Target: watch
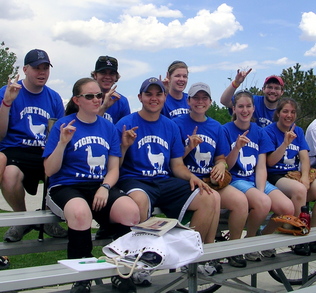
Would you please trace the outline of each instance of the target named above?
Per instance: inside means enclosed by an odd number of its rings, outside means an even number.
[[[109,185],[110,184],[104,183],[99,186],[106,188],[108,190],[112,189],[111,188],[111,186]]]

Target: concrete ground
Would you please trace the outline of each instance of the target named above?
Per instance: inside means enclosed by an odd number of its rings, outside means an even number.
[[[264,289],[268,291],[275,292],[286,292],[284,286],[276,281],[266,272],[258,274],[258,288]],[[41,208],[42,196],[42,185],[39,185],[39,187],[37,195],[33,196],[26,194],[26,202],[27,210],[35,210]],[[67,284],[69,285],[56,286],[45,288],[40,289],[23,291],[24,292],[44,293],[53,292],[57,292],[61,290],[66,290],[71,288],[71,284]],[[231,293],[244,292],[244,291],[227,287],[228,286],[223,286],[215,292],[224,293]],[[6,202],[3,197],[0,191],[0,209],[4,210],[13,211],[10,207]],[[250,276],[247,276],[240,279],[250,285]],[[96,223],[94,221],[93,226],[96,227]],[[104,283],[108,281],[109,280],[105,280]]]

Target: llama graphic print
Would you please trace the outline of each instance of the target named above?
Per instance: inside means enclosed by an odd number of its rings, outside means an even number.
[[[151,147],[149,143],[147,146],[147,152],[148,158],[151,164],[156,170],[161,171],[162,171],[163,166],[164,162],[164,158],[165,160],[163,153],[161,152],[157,154],[152,153]]]
[[[291,158],[292,159],[288,158],[288,151],[286,150],[284,154],[284,161],[283,159],[284,164],[289,165],[294,165],[295,161],[295,157]]]
[[[40,124],[40,125],[33,124],[32,116],[30,115],[28,115],[27,118],[29,121],[29,128],[30,130],[33,134],[36,140],[37,139],[45,139],[46,137],[45,133],[46,127],[44,124]]]
[[[105,156],[104,154],[100,156],[96,156],[94,157],[92,153],[92,149],[90,145],[88,145],[86,149],[87,153],[87,162],[89,166],[89,170],[90,174],[94,174],[97,168],[99,169],[98,174],[102,174],[103,170],[104,170],[106,161]]]
[[[246,171],[248,170],[247,167],[249,165],[251,165],[251,168],[249,169],[253,169],[255,167],[256,163],[256,159],[254,155],[246,156],[244,156],[243,149],[242,147],[239,152],[239,159],[242,165],[244,170]]]
[[[204,167],[204,168],[208,167],[211,160],[211,155],[210,151],[209,151],[205,153],[201,153],[200,149],[200,145],[197,145],[196,147],[196,151],[194,156],[197,164],[198,165],[202,168]],[[203,162],[204,163],[202,167],[201,162]]]

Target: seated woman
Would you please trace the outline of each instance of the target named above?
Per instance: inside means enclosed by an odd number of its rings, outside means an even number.
[[[231,150],[226,160],[232,175],[232,181],[231,185],[243,192],[247,196],[249,208],[250,209],[246,225],[247,231],[246,237],[252,237],[256,235],[259,228],[271,210],[277,215],[287,214],[292,215],[294,212],[294,207],[290,199],[273,185],[267,181],[266,154],[274,150],[268,135],[255,123],[251,121],[254,110],[253,96],[250,91],[243,91],[236,92],[233,107],[233,121],[224,125],[224,131],[230,145]],[[256,261],[261,261],[261,254],[265,257],[275,257],[276,253],[274,249],[264,251],[251,253],[245,255],[247,260]],[[273,233],[278,225],[271,219],[261,234],[266,234]]]
[[[178,117],[173,120],[179,127],[183,143],[185,147],[184,162],[188,169],[199,178],[210,178],[215,181],[223,180],[225,172],[226,164],[225,156],[229,153],[229,146],[220,123],[205,115],[212,102],[210,89],[208,85],[203,83],[195,83],[190,88],[188,94],[188,104],[190,108],[190,113]],[[230,185],[218,190],[221,200],[221,208],[229,210],[228,226],[231,240],[241,238],[242,233],[248,216],[248,202],[245,194]],[[243,255],[228,257],[229,264],[235,267],[245,267],[247,263]]]
[[[295,208],[294,216],[299,216],[302,206],[305,206],[307,202],[316,200],[316,179],[310,184],[309,178],[310,162],[308,154],[309,147],[305,139],[303,129],[295,125],[297,116],[298,106],[295,100],[286,97],[279,100],[274,115],[274,122],[264,129],[271,139],[274,149],[267,157],[268,173],[268,181],[277,187],[292,200]],[[309,255],[311,251],[316,252],[316,242],[309,245],[299,245],[295,246],[294,252],[301,255]],[[300,170],[302,175],[300,181],[293,180],[285,177],[288,171],[296,171]],[[312,217],[311,226],[316,227],[316,217]],[[316,208],[314,207],[313,211],[316,215]]]
[[[92,257],[91,223],[93,219],[104,226],[110,228],[111,223],[117,223],[126,226],[131,226],[136,224],[140,221],[139,210],[135,202],[114,186],[118,180],[119,172],[120,143],[116,129],[112,123],[97,115],[103,95],[97,82],[90,78],[81,78],[74,84],[72,97],[69,103],[76,108],[77,112],[64,117],[57,121],[52,129],[43,154],[44,160],[45,173],[49,177],[49,189],[47,197],[47,204],[55,214],[66,220],[68,227],[68,259]],[[90,292],[91,280],[75,282],[70,292]],[[127,279],[132,285],[131,280]]]

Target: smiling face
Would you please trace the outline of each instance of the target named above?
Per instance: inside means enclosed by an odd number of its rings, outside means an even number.
[[[286,102],[277,114],[276,114],[278,118],[277,124],[280,129],[284,131],[288,131],[296,120],[297,116],[297,109],[295,105],[289,102],[287,102],[287,104]]]
[[[241,94],[237,96],[239,97],[235,97],[235,104],[233,107],[234,114],[236,115],[236,120],[243,123],[252,121],[251,120],[254,112],[254,105],[252,99],[246,94]]]
[[[282,87],[280,84],[273,82],[271,83],[267,83],[263,88],[263,93],[265,98],[268,103],[272,103],[273,104],[277,102],[280,99],[284,92]]]
[[[141,111],[139,112],[150,114],[157,114],[159,115],[164,105],[166,99],[166,95],[158,85],[153,84],[148,87],[147,91],[143,92],[138,95],[139,99],[143,106]]]
[[[188,98],[188,103],[191,109],[192,113],[197,114],[197,115],[202,114],[204,115],[211,105],[212,100],[206,92],[202,90],[200,90],[193,96]]]
[[[172,92],[172,91],[177,92],[183,92],[186,87],[188,80],[188,70],[185,68],[177,68],[170,74],[169,75],[169,91]]]
[[[111,88],[118,80],[118,74],[116,71],[109,69],[104,69],[104,70],[97,72],[96,71],[93,75],[94,78],[98,83],[102,90],[102,92],[108,92]]]

